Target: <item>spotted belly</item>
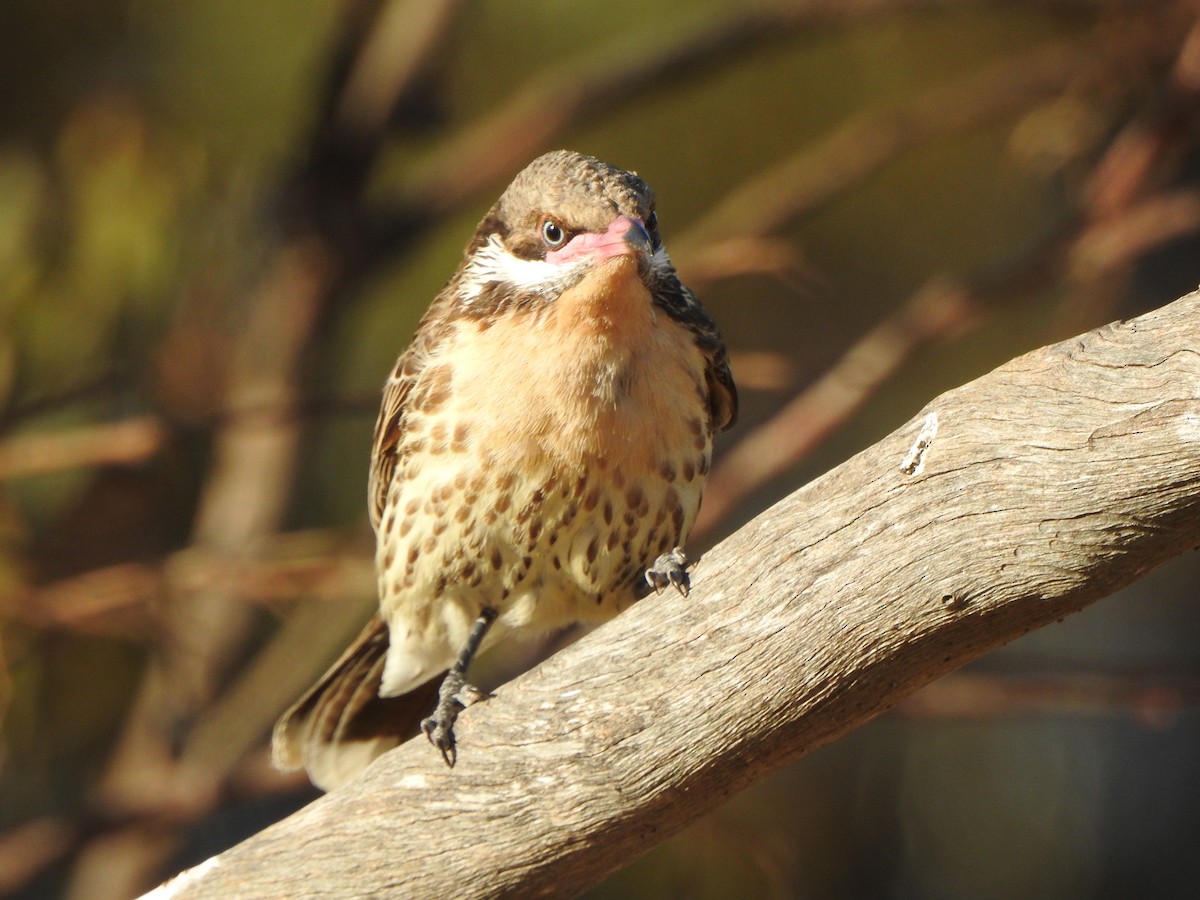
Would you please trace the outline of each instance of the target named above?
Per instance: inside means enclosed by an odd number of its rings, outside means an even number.
[[[381,606],[392,633],[384,679],[384,696],[402,694],[449,667],[477,615],[487,606],[500,613],[488,642],[513,631],[530,636],[575,622],[606,620],[627,607],[642,593],[644,569],[660,555],[683,542],[698,512],[709,451],[706,443],[681,460],[664,459],[654,471],[628,471],[619,462],[598,457],[575,469],[539,472],[533,479],[508,472],[495,477],[461,457],[458,472],[446,465],[439,476],[424,475],[404,483],[429,485],[429,490],[399,504],[397,517],[382,523],[377,557]]]

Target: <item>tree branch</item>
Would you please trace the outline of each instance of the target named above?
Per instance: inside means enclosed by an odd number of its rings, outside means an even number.
[[[461,718],[458,767],[449,771],[421,738],[383,757],[360,778],[214,859],[170,887],[174,897],[571,895],[619,868],[752,782],[862,724],[928,682],[1001,644],[1106,596],[1200,539],[1200,292],[1156,312],[1035,351],[937,399],[897,431],[776,505],[709,553],[695,572],[692,597],[652,597],[504,688]]]

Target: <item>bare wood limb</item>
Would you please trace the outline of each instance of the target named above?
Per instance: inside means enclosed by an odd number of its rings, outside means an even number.
[[[696,573],[693,596],[650,598],[465,713],[461,723],[459,764],[449,771],[420,739],[386,755],[358,779],[206,864],[192,879],[173,885],[172,897],[345,896],[540,896],[572,894],[620,867],[753,781],[869,720],[918,688],[984,652],[1105,596],[1200,540],[1200,292],[1156,312],[1035,351],[937,399],[898,430],[757,518],[707,555]]]

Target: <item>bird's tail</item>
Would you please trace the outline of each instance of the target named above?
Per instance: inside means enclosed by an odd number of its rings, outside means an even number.
[[[274,765],[283,772],[304,767],[315,785],[328,791],[353,777],[378,756],[419,732],[421,719],[433,709],[438,689],[438,678],[434,678],[402,696],[386,698],[378,696],[388,645],[388,629],[377,614],[331,668],[279,719],[273,731],[272,756]]]

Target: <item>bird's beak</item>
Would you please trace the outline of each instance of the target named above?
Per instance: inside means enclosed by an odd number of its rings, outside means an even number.
[[[651,255],[653,251],[651,239],[644,225],[639,219],[622,215],[615,218],[603,233],[584,232],[575,236],[561,249],[548,252],[545,257],[547,262],[563,264],[589,259],[595,263],[621,256]]]

